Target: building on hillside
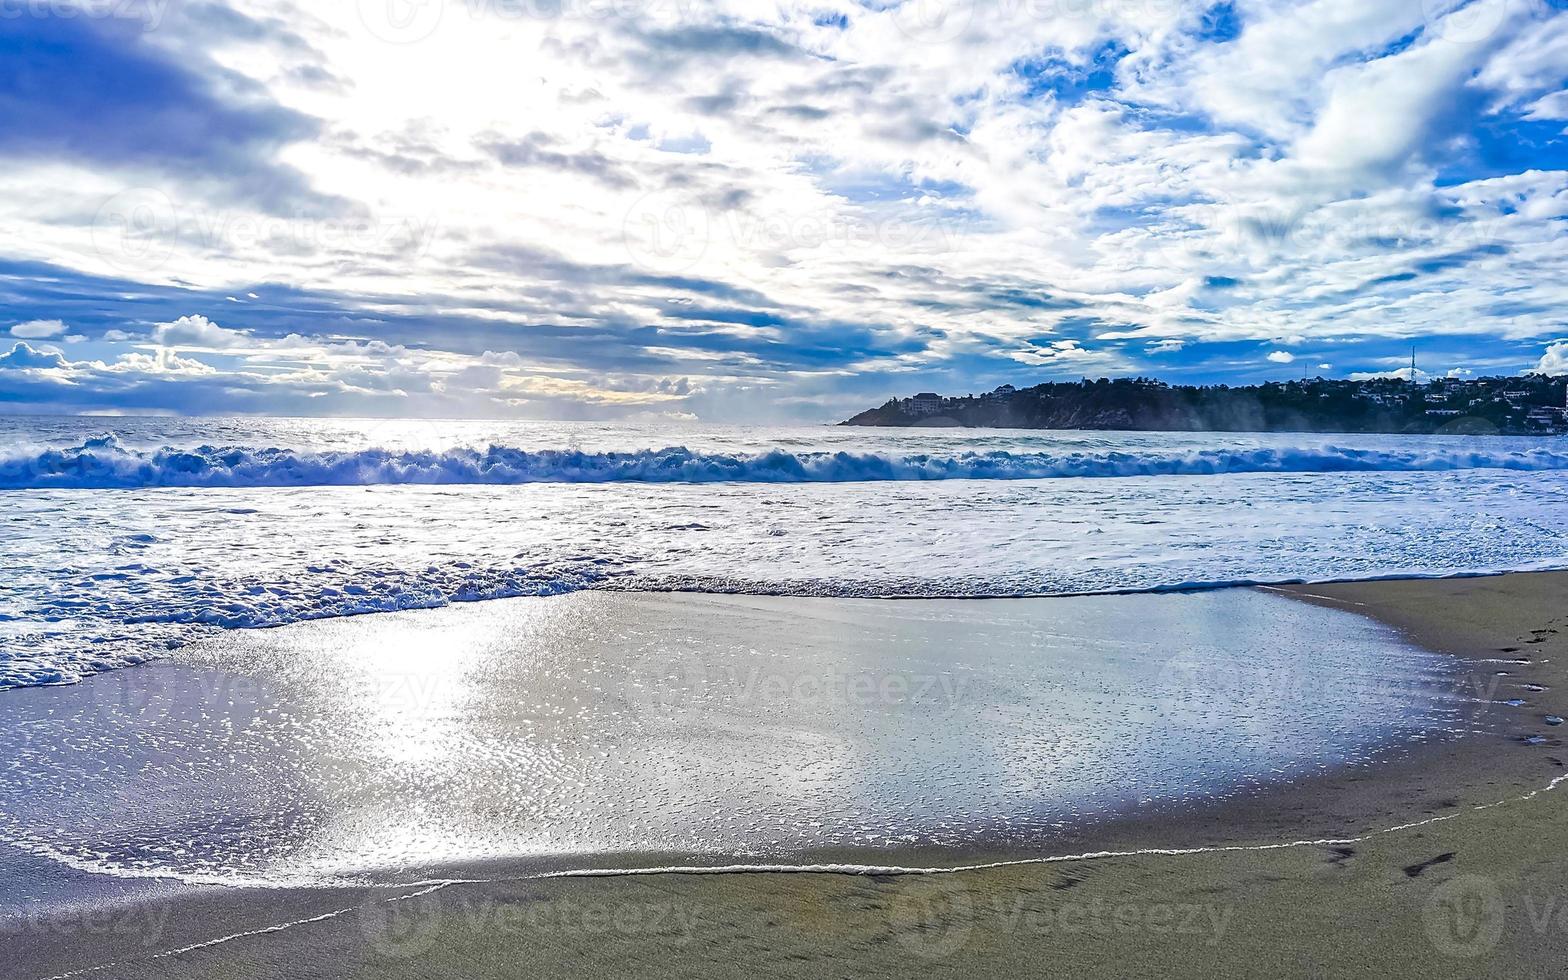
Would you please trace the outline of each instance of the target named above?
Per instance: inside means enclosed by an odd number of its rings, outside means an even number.
[[[1530,425],[1542,427],[1554,431],[1561,431],[1568,427],[1568,408],[1564,408],[1549,406],[1541,406],[1531,410],[1527,416],[1527,421]]]
[[[943,400],[938,394],[929,392],[915,394],[912,398],[904,399],[901,403],[901,408],[905,414],[915,416],[925,416],[936,415],[942,410]]]

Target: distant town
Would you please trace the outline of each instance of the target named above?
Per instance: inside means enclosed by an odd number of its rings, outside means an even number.
[[[1356,381],[1317,378],[1250,386],[1180,386],[1142,377],[1045,384],[1019,389],[1007,384],[987,393],[949,396],[926,392],[892,400],[848,419],[842,425],[1182,431],[1282,431],[1488,435],[1535,435],[1568,433],[1568,379],[1537,375],[1467,379],[1441,378],[1415,383],[1395,377]]]

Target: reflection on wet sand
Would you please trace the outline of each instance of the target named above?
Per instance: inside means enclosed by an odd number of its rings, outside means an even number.
[[[786,860],[811,853],[904,845],[959,849],[1037,846],[1064,831],[1143,807],[1231,795],[1268,782],[1370,761],[1406,742],[1461,728],[1463,714],[1448,662],[1406,645],[1388,628],[1349,614],[1252,591],[1035,600],[901,601],[585,593],[230,633],[169,662],[102,675],[76,687],[17,691],[0,703],[3,837],[33,852],[83,867],[215,881],[411,880],[461,863],[494,859],[586,866],[634,853],[679,855],[684,863]]]

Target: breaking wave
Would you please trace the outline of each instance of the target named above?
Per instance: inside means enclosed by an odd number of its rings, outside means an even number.
[[[1000,480],[1182,476],[1251,473],[1408,472],[1478,469],[1568,471],[1568,449],[1499,450],[1435,448],[1392,451],[1331,446],[1320,447],[1052,453],[1003,451],[897,455],[868,453],[767,451],[752,454],[700,452],[681,447],[623,452],[522,449],[500,446],[423,451],[375,449],[312,452],[293,449],[234,446],[140,450],[123,447],[113,436],[103,436],[66,449],[12,451],[0,457],[0,489],[211,487],[280,487],[382,485],[504,485],[534,483],[839,483],[873,481]]]

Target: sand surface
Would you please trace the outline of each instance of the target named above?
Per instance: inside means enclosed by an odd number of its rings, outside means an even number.
[[[1548,573],[1487,578],[1302,587],[1286,592],[1379,619],[1429,647],[1461,658],[1478,692],[1474,736],[1421,746],[1397,764],[1306,778],[1254,798],[1118,821],[1096,836],[1116,850],[1201,849],[1191,853],[1141,853],[920,876],[817,874],[656,875],[544,880],[511,879],[502,868],[474,868],[476,881],[423,889],[190,889],[151,884],[4,935],[4,976],[43,977],[96,966],[96,976],[222,977],[808,976],[1007,975],[1547,976],[1568,960],[1568,790],[1542,791],[1565,768],[1561,732],[1541,719],[1564,711],[1568,576]],[[35,884],[51,877],[27,856],[0,853],[0,874]],[[888,864],[920,864],[931,856],[890,850],[878,856]]]

